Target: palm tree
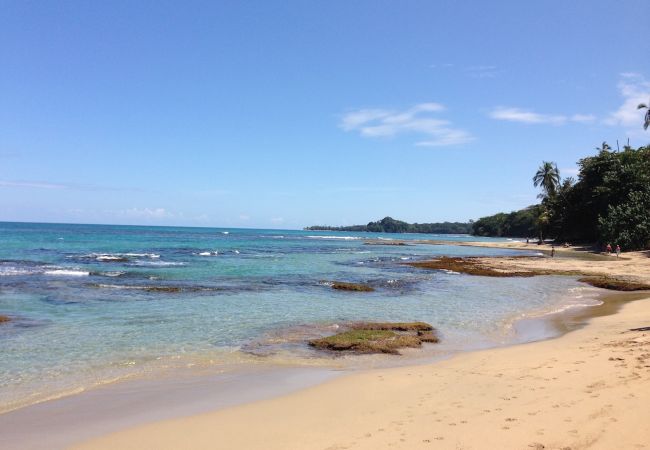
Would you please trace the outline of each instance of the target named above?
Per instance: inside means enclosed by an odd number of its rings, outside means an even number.
[[[647,109],[644,119],[644,130],[648,130],[647,129],[650,125],[650,108],[648,104],[640,103],[637,108],[638,109]]]
[[[560,183],[560,175],[556,164],[552,162],[544,161],[541,165],[533,178],[534,186],[536,187],[540,186],[544,192],[543,197],[550,197],[554,196]]]
[[[601,147],[596,147],[595,149],[599,151],[609,151],[611,150],[611,146],[605,141],[603,141],[601,145]]]

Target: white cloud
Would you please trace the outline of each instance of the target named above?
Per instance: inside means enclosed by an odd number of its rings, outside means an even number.
[[[345,131],[357,131],[361,136],[374,138],[383,137],[393,137],[404,134],[423,135],[424,139],[416,142],[415,145],[422,146],[443,146],[467,143],[475,139],[468,132],[453,127],[450,121],[433,117],[432,114],[444,111],[445,107],[438,103],[421,103],[403,111],[399,111],[383,109],[364,109],[348,112],[342,118],[340,125]]]
[[[280,217],[270,218],[270,222],[274,224],[280,224],[284,222],[284,218]]]
[[[83,184],[75,183],[39,181],[19,180],[0,180],[0,187],[17,188],[42,189],[49,190],[66,190],[92,192],[101,191],[125,191],[142,192],[142,189],[130,188],[123,188]]]
[[[569,116],[565,115],[547,114],[543,114],[515,107],[496,107],[488,114],[492,119],[532,124],[542,124],[563,125],[571,122],[580,123],[587,123],[592,122],[596,119],[594,115],[576,114]]]
[[[645,79],[641,74],[635,73],[622,73],[621,78],[618,84],[618,88],[623,99],[622,105],[615,111],[609,114],[604,123],[608,125],[616,125],[636,130],[642,127],[645,110],[637,110],[638,103],[643,103],[647,104],[650,99],[650,82]]]
[[[465,69],[466,73],[475,78],[493,78],[497,76],[501,72],[497,66],[491,65],[479,65],[475,66],[471,66]]]
[[[116,212],[116,215],[123,217],[131,218],[146,219],[156,219],[169,218],[174,217],[174,214],[168,211],[164,208],[150,208],[146,207],[144,208],[132,208],[121,210]]]
[[[0,187],[25,188],[29,188],[42,189],[53,190],[68,189],[71,187],[69,185],[53,183],[44,182],[20,181],[14,181],[0,180]]]

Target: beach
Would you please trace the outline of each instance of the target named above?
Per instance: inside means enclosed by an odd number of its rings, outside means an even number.
[[[470,449],[498,448],[505,449],[578,449],[647,448],[650,444],[650,430],[647,426],[650,398],[650,331],[631,331],[650,325],[650,293],[603,294],[604,305],[588,308],[586,325],[554,339],[458,354],[446,360],[424,365],[370,370],[354,373],[287,395],[198,415],[157,422],[128,429],[79,444],[76,449],[153,448],[340,449],[415,448]],[[623,260],[602,263],[568,258],[566,264],[584,271],[611,271],[609,264],[622,263],[627,265],[621,274],[648,276],[643,254],[635,254]],[[536,258],[536,267],[553,267],[563,259]],[[491,257],[486,263],[508,259]],[[519,260],[511,258],[509,268]]]
[[[614,449],[646,448],[650,443],[650,430],[647,426],[650,398],[650,331],[629,331],[650,324],[650,301],[647,294],[624,294],[629,299],[616,314],[593,318],[587,326],[555,339],[503,348],[467,353],[430,365],[374,370],[350,375],[286,396],[200,415],[155,423],[126,430],[80,444],[75,449],[209,448],[290,449],[464,448],[541,449]]]
[[[54,304],[45,296],[48,308],[64,307],[71,312],[96,304],[104,322],[106,312],[120,313],[120,304],[132,305],[124,314],[145,314],[142,321],[126,316],[127,321],[151,330],[150,317],[160,317],[167,333],[150,336],[175,342],[186,323],[172,321],[169,313],[178,314],[191,297],[196,308],[217,308],[197,332],[211,332],[238,307],[242,313],[258,314],[257,306],[244,304],[254,299],[281,305],[277,299],[288,296],[292,310],[303,307],[305,301],[322,305],[320,326],[312,309],[295,318],[305,325],[278,327],[277,322],[257,322],[271,330],[251,341],[242,339],[238,350],[191,354],[177,356],[173,365],[130,364],[121,372],[130,376],[103,382],[101,367],[88,373],[102,383],[81,385],[80,389],[0,414],[0,442],[7,448],[244,448],[259,449],[428,448],[641,448],[650,438],[643,425],[648,409],[650,374],[650,331],[629,331],[650,325],[650,291],[617,293],[575,281],[581,275],[602,276],[639,283],[650,282],[647,253],[625,253],[621,257],[596,255],[572,248],[559,251],[555,258],[539,256],[550,249],[506,240],[440,241],[380,237],[379,242],[402,242],[406,245],[375,246],[370,254],[362,237],[355,235],[284,233],[281,239],[268,238],[266,231],[235,231],[221,236],[215,245],[242,249],[226,258],[209,259],[219,271],[245,262],[260,267],[255,246],[268,245],[275,255],[282,251],[291,257],[294,245],[309,246],[292,275],[298,282],[290,285],[275,273],[267,276],[281,287],[236,291],[233,277],[227,279],[229,290],[225,297],[220,279],[201,278],[205,260],[200,251],[157,247],[157,256],[151,259],[150,229],[127,244],[139,253],[101,253],[91,248],[72,258],[75,266],[56,270],[87,270],[89,280],[106,278],[104,267],[119,268],[132,276],[112,276],[109,301],[96,301],[97,288],[87,282],[64,284],[73,294],[89,296],[83,305]],[[442,330],[442,342],[404,351],[402,356],[349,356],[341,358],[307,349],[306,339],[336,330],[326,308],[353,321],[361,317],[427,319]],[[325,264],[344,268],[356,280],[369,280],[375,292],[342,292],[321,281]],[[32,272],[13,276],[20,268],[5,265],[6,279],[33,283],[36,296],[42,284],[58,287],[48,276],[51,266],[28,266]],[[426,264],[450,257],[490,271],[491,276],[460,275],[452,270],[431,270]],[[149,278],[138,283],[142,264],[151,261],[165,283]],[[326,258],[307,282],[298,267],[319,257]],[[186,245],[203,245],[205,232],[185,236]],[[130,329],[114,323],[105,332],[121,334]],[[242,301],[222,311],[223,303],[239,297]],[[26,337],[24,329],[16,329],[6,336]],[[40,389],[45,395],[51,384],[43,381]],[[33,326],[38,332],[54,325]],[[240,332],[253,330],[232,324]],[[187,347],[204,341],[187,340]],[[184,276],[176,282],[169,273]],[[384,282],[390,275],[397,283]],[[236,282],[249,282],[249,275]],[[17,281],[5,283],[10,289]]]

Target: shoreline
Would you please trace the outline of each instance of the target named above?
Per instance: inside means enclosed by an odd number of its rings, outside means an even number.
[[[408,350],[399,360],[387,361],[364,366],[360,360],[349,366],[337,365],[335,358],[330,366],[288,366],[245,364],[237,368],[206,370],[204,374],[178,369],[164,375],[163,379],[138,379],[119,382],[90,389],[86,391],[26,406],[0,415],[0,444],[6,449],[43,448],[64,448],[86,440],[157,422],[190,417],[295,394],[304,390],[318,387],[340,377],[346,378],[372,371],[403,369],[432,366],[461,355],[513,347],[562,338],[566,334],[586,326],[592,318],[615,313],[623,304],[646,294],[613,294],[603,291],[595,298],[604,301],[599,305],[587,306],[516,319],[513,323],[513,337],[504,343],[458,349],[436,355],[423,353],[419,350]],[[33,422],[39,422],[39,433],[34,433]],[[47,446],[43,444],[43,434],[48,434]]]
[[[644,424],[650,398],[650,334],[627,330],[650,323],[650,293],[611,294],[599,309],[601,314],[589,319],[577,317],[572,320],[587,321],[585,325],[554,339],[463,353],[432,364],[368,370],[350,374],[283,396],[183,418],[160,421],[127,429],[84,442],[73,448],[86,449],[135,448],[214,448],[216,441],[224,448],[305,449],[316,448],[432,448],[527,448],[630,448],[650,441],[650,432]]]

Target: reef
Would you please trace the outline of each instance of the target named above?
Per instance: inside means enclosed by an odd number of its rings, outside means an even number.
[[[579,279],[578,281],[589,284],[595,287],[619,291],[629,291],[650,290],[650,285],[642,283],[627,280],[608,277],[587,276]]]
[[[346,325],[347,330],[331,336],[308,341],[310,346],[320,349],[339,352],[344,351],[363,354],[376,353],[399,354],[399,350],[405,348],[418,348],[424,343],[438,343],[439,339],[436,330],[430,325],[423,322],[399,322],[395,323],[389,322],[358,322]]]
[[[457,257],[442,257],[436,260],[411,262],[404,264],[425,269],[444,270],[473,275],[495,277],[531,277],[537,275],[548,274],[547,271],[525,271],[503,270],[493,268],[482,264],[478,258],[470,257],[465,258]]]
[[[370,292],[374,291],[374,288],[366,284],[357,283],[343,282],[334,282],[330,285],[333,289],[349,291]]]

